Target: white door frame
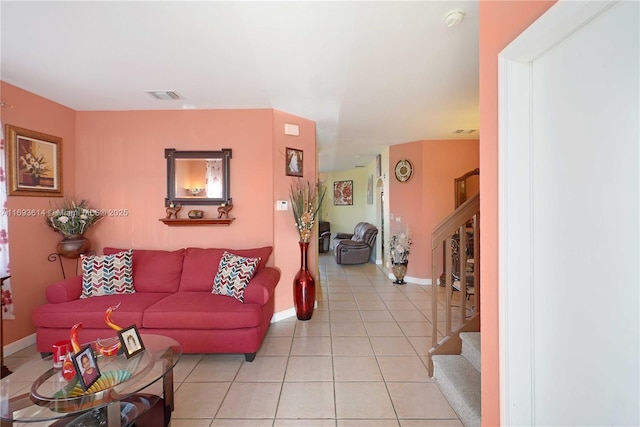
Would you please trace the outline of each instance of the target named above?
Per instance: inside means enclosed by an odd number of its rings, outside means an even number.
[[[569,36],[613,5],[616,1],[564,1],[560,0],[499,54],[499,186],[498,190],[499,208],[499,254],[499,299],[500,417],[502,425],[535,425],[534,408],[533,320],[533,314],[532,203],[532,90],[531,66],[537,57]]]

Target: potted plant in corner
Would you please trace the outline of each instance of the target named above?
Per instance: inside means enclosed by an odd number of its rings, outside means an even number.
[[[91,249],[91,243],[84,235],[89,228],[104,217],[104,213],[100,210],[88,208],[88,200],[77,201],[74,199],[64,198],[62,205],[49,210],[46,216],[47,223],[50,227],[64,236],[57,246],[55,251],[61,256],[67,258],[75,259]]]
[[[392,283],[397,284],[406,284],[404,278],[406,274],[408,262],[408,258],[412,241],[408,234],[409,233],[402,232],[392,236],[389,242],[392,271],[397,280]]]
[[[299,242],[301,261],[300,269],[294,279],[294,302],[297,318],[300,320],[309,320],[312,315],[315,302],[315,282],[308,270],[307,263],[307,252],[312,230],[317,218],[317,214],[325,194],[325,189],[321,189],[320,184],[314,184],[297,179],[291,184],[290,197],[294,216],[300,239]]]

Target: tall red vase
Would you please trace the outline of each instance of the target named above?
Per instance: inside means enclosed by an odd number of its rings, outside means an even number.
[[[308,271],[307,262],[307,251],[309,244],[308,242],[299,242],[300,249],[301,263],[300,269],[294,279],[294,301],[297,318],[300,320],[308,320],[312,317],[315,301],[315,280]]]

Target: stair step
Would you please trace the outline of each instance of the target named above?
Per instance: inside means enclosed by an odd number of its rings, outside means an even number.
[[[481,373],[463,355],[434,355],[432,359],[434,366],[434,378],[443,394],[445,396],[465,427],[473,427],[480,426],[481,418]]]
[[[478,371],[481,371],[481,337],[480,332],[463,332],[459,334],[462,341],[462,355],[465,356]]]

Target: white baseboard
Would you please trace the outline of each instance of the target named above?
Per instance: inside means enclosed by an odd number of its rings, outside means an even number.
[[[286,310],[274,313],[273,317],[272,315],[271,323],[273,323],[287,319],[296,316],[295,308],[293,307]]]
[[[404,279],[407,282],[413,284],[428,286],[432,284],[432,280],[430,279],[418,278],[410,276],[405,276]],[[392,273],[388,273],[388,277],[393,281],[395,281],[395,277]]]
[[[9,344],[3,346],[3,356],[8,356],[13,354],[36,343],[36,333],[30,335]]]
[[[273,323],[284,320],[294,317],[296,317],[295,307],[292,307],[288,309],[283,311],[277,312],[273,315],[270,323]],[[318,305],[318,303],[316,300],[314,304],[314,309],[317,309]]]

